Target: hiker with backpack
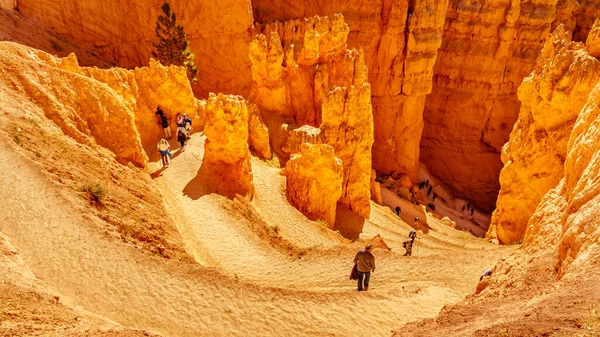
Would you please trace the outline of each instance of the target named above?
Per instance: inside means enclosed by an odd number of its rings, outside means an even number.
[[[163,167],[169,166],[170,162],[170,158],[172,157],[172,153],[168,150],[170,150],[170,146],[169,142],[165,139],[161,139],[158,143],[157,148],[157,150],[160,154]]]
[[[404,247],[406,251],[404,255],[405,256],[412,256],[412,248],[417,235],[416,231],[412,230],[411,230],[408,235],[409,239],[403,243],[403,247]],[[416,224],[419,220],[419,218],[415,218],[415,222]]]
[[[367,244],[364,250],[359,250],[354,259],[355,266],[357,275],[358,287],[357,291],[368,291],[369,287],[370,279],[371,272],[374,272],[375,268],[375,256],[371,253],[373,249],[373,244]]]
[[[172,136],[170,128],[170,124],[168,119],[164,114],[164,113],[160,107],[161,106],[157,106],[157,110],[156,110],[155,114],[158,115],[160,123],[165,133],[165,137],[170,140]]]
[[[185,147],[187,140],[186,134],[180,129],[178,127],[177,134],[177,139],[180,145],[180,150],[182,153],[185,149]]]
[[[186,131],[185,133],[187,138],[189,139],[190,137],[191,130],[192,124],[192,120],[188,117],[186,113],[184,113],[183,116],[185,129]]]

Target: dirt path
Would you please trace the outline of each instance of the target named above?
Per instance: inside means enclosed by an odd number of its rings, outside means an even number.
[[[198,144],[191,143],[189,150],[176,158],[172,167],[163,173],[163,190],[189,250],[206,267],[144,255],[134,247],[119,243],[94,230],[88,223],[99,220],[78,213],[63,194],[71,192],[48,182],[35,164],[21,157],[7,146],[0,167],[2,171],[0,196],[5,202],[0,218],[0,231],[7,236],[35,275],[74,304],[126,326],[141,328],[171,336],[211,335],[329,336],[350,336],[359,331],[370,331],[377,336],[386,336],[405,322],[436,315],[443,305],[456,302],[475,287],[478,272],[499,258],[500,253],[490,246],[467,240],[473,247],[462,248],[459,244],[432,238],[423,243],[423,256],[416,258],[402,258],[400,253],[376,251],[379,266],[373,277],[373,288],[369,293],[356,293],[346,277],[354,249],[338,245],[335,238],[315,228],[293,229],[307,221],[296,223],[294,213],[285,211],[280,216],[291,220],[281,224],[282,237],[294,238],[294,244],[304,247],[318,246],[301,260],[293,259],[266,244],[246,222],[247,218],[227,211],[232,201],[213,194],[186,200],[183,191],[197,170],[200,161]],[[383,208],[374,207],[376,223],[365,224],[366,232],[385,232],[392,242],[399,242],[407,226],[396,220]],[[260,207],[268,204],[258,178],[257,209],[270,222],[278,213],[263,211]],[[260,176],[260,165],[256,165],[256,174]]]

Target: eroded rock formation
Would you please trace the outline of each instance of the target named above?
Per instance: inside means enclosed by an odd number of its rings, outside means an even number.
[[[343,169],[341,160],[336,157],[334,150],[331,146],[323,144],[316,145],[305,143],[301,145],[300,152],[293,155],[291,159],[287,162],[283,174],[287,177],[286,195],[291,204],[312,220],[325,220],[333,230],[336,216],[336,205],[342,194]]]
[[[516,93],[521,81],[532,71],[544,41],[552,28],[563,22],[570,27],[581,27],[574,10],[581,4],[574,1],[558,1],[552,0],[532,2],[514,1],[485,1],[475,2],[452,0],[449,5],[442,43],[434,70],[433,90],[426,100],[424,117],[425,125],[421,142],[421,161],[428,167],[429,171],[454,189],[458,197],[470,200],[483,209],[489,211],[493,209],[499,187],[498,176],[502,166],[499,154],[504,143],[508,140],[510,131],[518,116],[519,104]]]
[[[114,90],[99,81],[79,74],[70,70],[80,70],[75,57],[60,59],[43,52],[10,42],[0,42],[0,82],[0,91],[3,97],[15,96],[32,97],[28,102],[22,102],[23,106],[40,111],[47,117],[59,126],[64,133],[82,144],[89,146],[99,145],[113,152],[118,161],[124,163],[130,162],[138,166],[145,167],[148,162],[148,158],[142,147],[140,136],[135,125],[135,111],[126,99]],[[23,111],[10,111],[16,114],[23,114]],[[115,130],[118,130],[119,137],[115,137]]]
[[[527,223],[545,194],[557,185],[564,175],[564,165],[567,154],[567,144],[577,117],[588,100],[589,94],[600,80],[600,62],[586,51],[586,46],[581,43],[571,42],[571,33],[560,25],[545,44],[533,73],[525,79],[519,89],[518,95],[522,103],[519,117],[508,142],[503,148],[502,157],[505,166],[500,173],[501,188],[491,225],[486,237],[507,244],[521,241],[525,234]],[[591,45],[594,37],[590,35]]]
[[[233,197],[238,194],[252,198],[254,194],[253,177],[251,168],[250,155],[247,141],[249,137],[249,115],[247,103],[240,96],[229,96],[221,94],[216,95],[211,93],[204,107],[204,114],[206,121],[204,132],[206,137],[204,158],[201,173],[205,176],[210,189],[215,192],[229,197]]]
[[[269,140],[269,133],[268,129],[264,123],[262,117],[258,108],[255,104],[248,104],[249,118],[249,136],[248,143],[251,149],[255,151],[260,158],[265,159],[271,159],[272,155]]]
[[[251,100],[257,104],[261,110],[289,121],[292,125],[286,125],[287,139],[281,146],[283,151],[292,154],[298,151],[302,143],[327,144],[333,147],[336,155],[342,160],[344,167],[343,195],[340,202],[365,219],[370,215],[371,148],[373,143],[373,123],[370,86],[367,80],[367,69],[362,51],[345,49],[349,28],[340,14],[331,18],[319,17],[256,26],[259,33],[250,46],[250,56],[252,64],[253,82]]]
[[[350,47],[363,49],[369,72],[369,81],[372,86],[375,132],[373,151],[373,166],[382,173],[407,173],[416,183],[419,158],[419,142],[423,125],[422,114],[426,95],[431,92],[431,80],[440,42],[448,0],[426,1],[418,0],[410,2],[375,0],[347,1],[331,1],[327,2],[312,0],[300,3],[292,1],[256,0],[252,2],[256,22],[282,21],[316,15],[326,15],[331,18],[336,13],[342,13],[347,20],[349,28],[347,42]],[[287,54],[279,50],[273,50],[271,55],[275,58],[283,59]],[[308,58],[314,57],[317,48],[311,48],[307,53]],[[291,38],[290,33],[285,33],[294,45],[302,39]],[[345,28],[336,31],[344,32]]]
[[[22,14],[34,17],[43,25],[85,48],[118,65],[129,68],[146,65],[151,57],[152,43],[157,41],[154,30],[162,3],[148,0],[140,1],[81,1],[75,0],[55,1],[19,0],[16,6]],[[195,62],[198,67],[200,81],[195,89],[199,95],[207,95],[210,91],[248,95],[250,85],[250,64],[247,56],[250,37],[249,31],[253,23],[249,0],[226,0],[222,1],[193,2],[187,1],[169,1],[171,7],[190,38],[192,51],[196,54]]]

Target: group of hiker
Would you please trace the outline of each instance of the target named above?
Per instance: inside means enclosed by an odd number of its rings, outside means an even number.
[[[350,277],[351,280],[357,280],[358,285],[357,287],[357,291],[368,291],[371,277],[371,273],[375,271],[375,257],[372,253],[373,249],[373,244],[367,244],[365,248],[358,251],[353,260],[354,266],[351,272]],[[408,235],[408,240],[403,242],[403,246],[405,250],[404,256],[412,256],[413,246],[417,237],[417,233],[415,230],[411,230]],[[485,278],[491,277],[492,273],[492,269],[488,269],[480,277],[479,281],[481,281]],[[416,217],[414,221],[416,229],[420,218]],[[399,207],[397,207],[397,211],[399,214]]]
[[[158,141],[157,150],[160,154],[163,167],[169,166],[172,155],[170,151],[170,144],[168,140],[172,138],[170,122],[162,109],[158,106],[155,113],[161,126],[164,129],[165,137]],[[180,151],[184,152],[187,141],[190,137],[192,125],[192,120],[188,117],[186,113],[177,113],[176,118],[177,128],[176,135],[177,141],[180,145]]]
[[[467,214],[470,210],[470,215],[473,216],[475,210],[473,206],[472,207],[470,203],[466,203],[468,204],[463,205],[461,211],[462,212],[464,213],[465,209],[467,210]]]

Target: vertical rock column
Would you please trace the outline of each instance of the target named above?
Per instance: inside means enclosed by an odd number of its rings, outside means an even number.
[[[260,33],[250,45],[250,58],[252,63],[253,83],[251,98],[265,114],[275,115],[296,125],[288,128],[288,142],[282,145],[282,151],[297,151],[304,141],[329,144],[343,163],[343,192],[340,202],[363,218],[368,218],[370,214],[371,149],[373,142],[373,120],[371,102],[371,87],[367,81],[368,73],[362,51],[345,49],[349,28],[341,15],[335,15],[331,18],[319,17],[256,26]]]
[[[325,220],[333,230],[336,214],[336,205],[342,194],[342,178],[343,172],[341,160],[335,156],[334,149],[328,145],[303,143],[300,152],[296,154],[287,162],[283,173],[287,178],[286,195],[291,204],[312,220]]]
[[[216,95],[211,93],[206,103],[205,109],[206,123],[204,131],[206,138],[203,166],[207,175],[207,182],[211,185],[211,189],[220,194],[230,197],[240,194],[252,198],[254,194],[253,177],[251,169],[250,156],[247,141],[249,137],[248,126],[249,113],[246,102],[239,96]]]

